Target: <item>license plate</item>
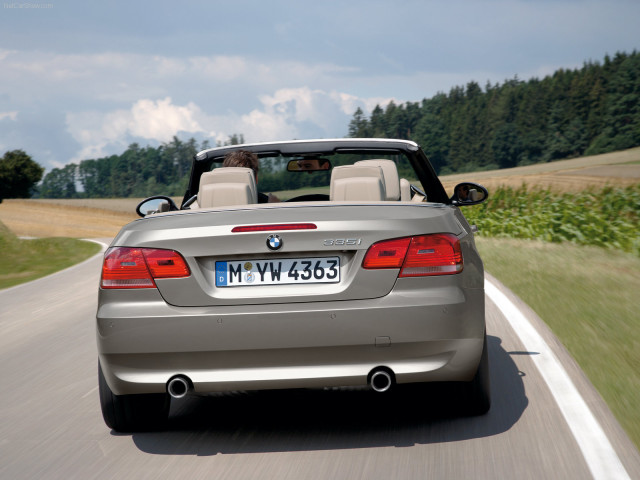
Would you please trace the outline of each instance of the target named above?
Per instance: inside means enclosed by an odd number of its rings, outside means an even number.
[[[340,257],[322,257],[320,258],[306,258],[233,261],[216,261],[216,287],[271,285],[321,283],[336,283],[340,281]]]

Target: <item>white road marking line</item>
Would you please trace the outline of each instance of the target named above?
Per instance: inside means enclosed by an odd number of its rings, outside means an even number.
[[[485,293],[502,312],[528,351],[535,351],[541,354],[531,357],[549,388],[580,448],[593,477],[597,480],[626,479],[630,478],[604,431],[579,393],[558,359],[547,344],[526,317],[506,295],[487,279],[485,279]]]

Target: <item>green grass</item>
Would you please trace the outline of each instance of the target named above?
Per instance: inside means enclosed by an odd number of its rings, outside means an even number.
[[[499,238],[485,238],[478,236],[477,243],[487,271],[495,276],[529,305],[550,327],[578,363],[605,400],[636,446],[640,448],[640,305],[638,298],[640,291],[640,258],[632,254],[610,249],[564,243],[559,244],[536,241]]]
[[[5,288],[36,279],[63,269],[75,264],[95,254],[100,250],[100,246],[94,243],[70,238],[48,238],[25,240],[17,238],[5,225],[0,222],[0,289]]]

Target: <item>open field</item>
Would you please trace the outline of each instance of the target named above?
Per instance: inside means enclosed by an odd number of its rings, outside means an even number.
[[[90,208],[82,206],[88,200],[71,200],[65,205],[61,204],[56,201],[26,200],[11,199],[3,201],[0,205],[0,220],[15,234],[19,236],[40,237],[102,238],[115,236],[122,226],[138,217],[132,209],[130,213],[108,208],[114,206],[119,206],[122,200],[115,200],[109,201],[101,208]],[[126,198],[124,202],[130,201]]]
[[[556,192],[578,192],[590,187],[598,189],[608,185],[615,187],[623,187],[640,183],[640,148],[634,148],[628,150],[592,156],[506,169],[448,175],[440,178],[447,192],[451,192],[456,184],[463,181],[474,181],[483,185],[491,191],[499,186],[518,188],[524,183],[530,188],[549,189]]]

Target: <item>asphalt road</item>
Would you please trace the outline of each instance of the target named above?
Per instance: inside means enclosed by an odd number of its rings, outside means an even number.
[[[79,478],[102,478],[329,479],[397,479],[452,478],[585,479],[593,476],[586,458],[533,358],[543,353],[527,350],[493,301],[486,301],[493,402],[490,412],[483,417],[458,418],[450,396],[435,388],[399,389],[382,395],[367,391],[316,391],[261,393],[185,399],[172,403],[171,428],[166,432],[126,435],[111,432],[102,421],[97,390],[97,355],[94,330],[97,288],[101,258],[95,258],[64,272],[0,292],[0,479]],[[528,309],[514,300],[549,344],[604,431],[623,468],[622,478],[640,478],[640,456],[591,385],[552,335]]]

